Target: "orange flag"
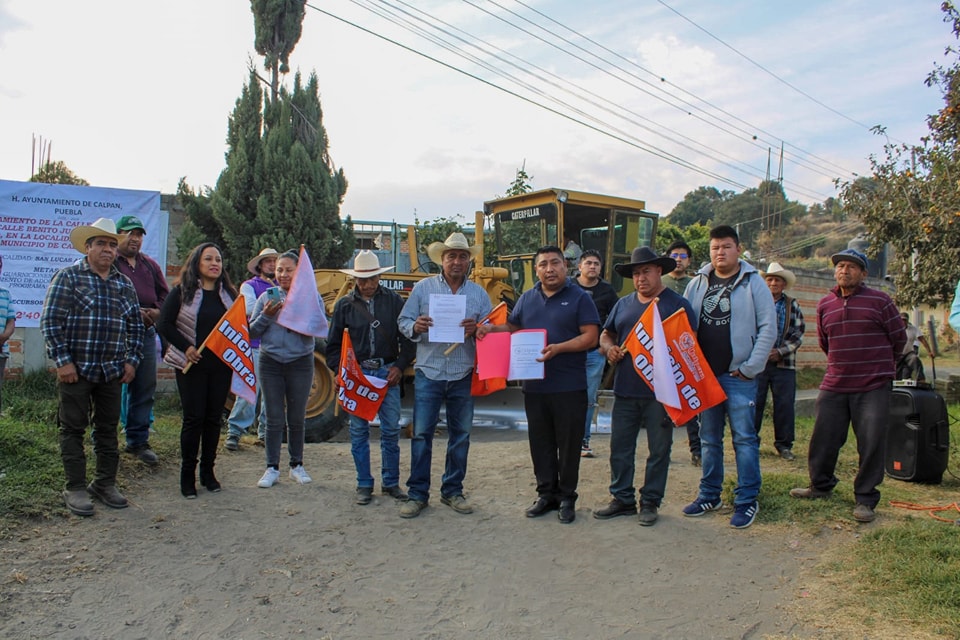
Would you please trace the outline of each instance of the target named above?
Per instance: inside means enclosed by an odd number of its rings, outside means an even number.
[[[628,351],[635,370],[654,392],[670,417],[676,425],[683,425],[703,411],[723,402],[727,397],[706,361],[683,308],[661,322],[655,301],[646,310],[624,341],[624,348]],[[666,357],[655,357],[666,346]]]
[[[344,328],[339,370],[337,378],[338,390],[338,403],[348,413],[368,421],[373,420],[376,416],[387,392],[387,381],[376,377],[367,377],[363,372],[357,361],[348,330]]]
[[[256,403],[256,380],[250,344],[249,331],[245,308],[245,298],[239,295],[232,305],[218,322],[215,328],[200,347],[211,351],[234,371],[230,391],[252,403]]]
[[[484,380],[480,380],[475,366],[472,377],[471,388],[471,396],[484,396],[506,388],[507,384],[506,378],[493,378]],[[507,322],[508,310],[505,302],[500,302],[488,315],[477,324],[480,325],[489,324],[494,325],[504,324]]]

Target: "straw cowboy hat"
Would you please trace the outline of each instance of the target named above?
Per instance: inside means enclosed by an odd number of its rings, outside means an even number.
[[[481,254],[482,248],[478,246],[469,246],[467,239],[461,232],[454,232],[448,236],[444,242],[435,242],[429,245],[427,249],[427,254],[430,260],[438,265],[442,263],[442,256],[446,251],[453,250],[464,250],[470,252],[470,259],[477,259]]]
[[[117,233],[116,225],[113,220],[106,218],[99,218],[90,225],[83,225],[75,227],[70,234],[70,240],[74,247],[81,253],[87,254],[86,244],[89,239],[96,237],[107,237],[115,240],[120,241],[121,235]]]
[[[274,257],[272,258],[279,258],[280,254],[273,248],[264,248],[259,254],[248,262],[247,268],[250,273],[254,275],[259,275],[258,268],[263,259]]]
[[[622,276],[626,278],[631,278],[633,274],[633,267],[649,264],[661,267],[663,273],[670,273],[676,269],[676,260],[667,256],[659,256],[650,247],[636,247],[632,253],[630,263],[621,263],[614,266],[615,271]]]
[[[361,250],[354,259],[353,269],[341,269],[338,271],[357,278],[370,278],[394,269],[395,266],[381,267],[377,255],[369,250]]]
[[[766,272],[761,272],[761,276],[765,278],[773,276],[783,279],[785,282],[785,288],[791,288],[796,282],[796,277],[794,273],[789,270],[784,268],[777,262],[771,262]]]

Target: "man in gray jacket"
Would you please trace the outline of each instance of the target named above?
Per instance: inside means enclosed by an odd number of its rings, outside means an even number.
[[[741,248],[737,232],[731,226],[721,225],[710,231],[710,264],[701,269],[686,288],[685,293],[699,319],[698,340],[708,363],[726,393],[726,401],[701,413],[702,473],[698,497],[683,509],[684,516],[695,517],[722,508],[721,493],[724,475],[723,460],[723,435],[726,418],[730,424],[738,475],[731,527],[746,528],[752,524],[759,509],[757,498],[761,484],[759,461],[759,441],[755,428],[754,406],[757,390],[756,376],[764,370],[769,353],[776,340],[777,320],[772,295],[760,273],[753,267],[740,259]]]

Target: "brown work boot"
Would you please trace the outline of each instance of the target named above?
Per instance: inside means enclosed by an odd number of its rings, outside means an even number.
[[[874,509],[867,505],[863,504],[857,504],[853,512],[853,516],[856,521],[864,523],[872,522],[877,517]]]
[[[87,491],[91,497],[95,497],[107,506],[116,509],[126,508],[129,505],[127,499],[112,485],[104,487],[99,487],[93,483],[87,486]]]
[[[81,489],[77,490],[67,490],[62,493],[67,508],[74,514],[80,516],[92,516],[94,513],[94,506],[85,490]]]

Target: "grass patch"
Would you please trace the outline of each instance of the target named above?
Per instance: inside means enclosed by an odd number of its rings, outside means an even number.
[[[24,523],[68,514],[60,495],[65,484],[59,448],[56,420],[58,402],[56,377],[46,371],[30,373],[19,379],[5,382],[3,390],[4,411],[0,421],[0,536]],[[129,483],[151,475],[162,469],[179,464],[180,403],[177,394],[162,394],[157,397],[154,430],[150,436],[150,445],[161,459],[158,468],[147,467],[131,456],[121,453],[125,443],[122,432],[118,435],[121,451],[117,482],[121,490]],[[85,441],[88,464],[88,478],[92,478],[96,467],[89,429]]]
[[[797,367],[796,373],[797,389],[804,390],[818,389],[821,382],[825,374],[825,368],[814,366]]]
[[[937,521],[925,512],[892,507],[891,501],[930,506],[953,506],[960,497],[960,481],[955,461],[960,459],[960,423],[953,416],[960,415],[960,406],[951,406],[950,464],[940,486],[905,482],[886,477],[880,487],[879,519],[871,525],[858,525],[851,516],[855,503],[852,484],[858,468],[856,441],[851,430],[846,446],[841,449],[836,470],[839,482],[829,500],[800,500],[789,497],[789,488],[809,485],[806,460],[814,419],[797,418],[794,463],[781,460],[774,449],[772,421],[769,412],[761,432],[761,465],[763,477],[758,523],[812,537],[812,545],[825,553],[815,571],[818,584],[810,590],[821,595],[807,600],[797,614],[809,623],[811,619],[838,637],[898,638],[905,637],[942,637],[960,640],[960,533],[954,524]],[[847,535],[831,539],[830,532],[854,532],[853,543],[833,541],[851,539]],[[724,500],[733,500],[733,479],[725,487]],[[953,510],[940,514],[950,519],[960,518],[960,512]]]

